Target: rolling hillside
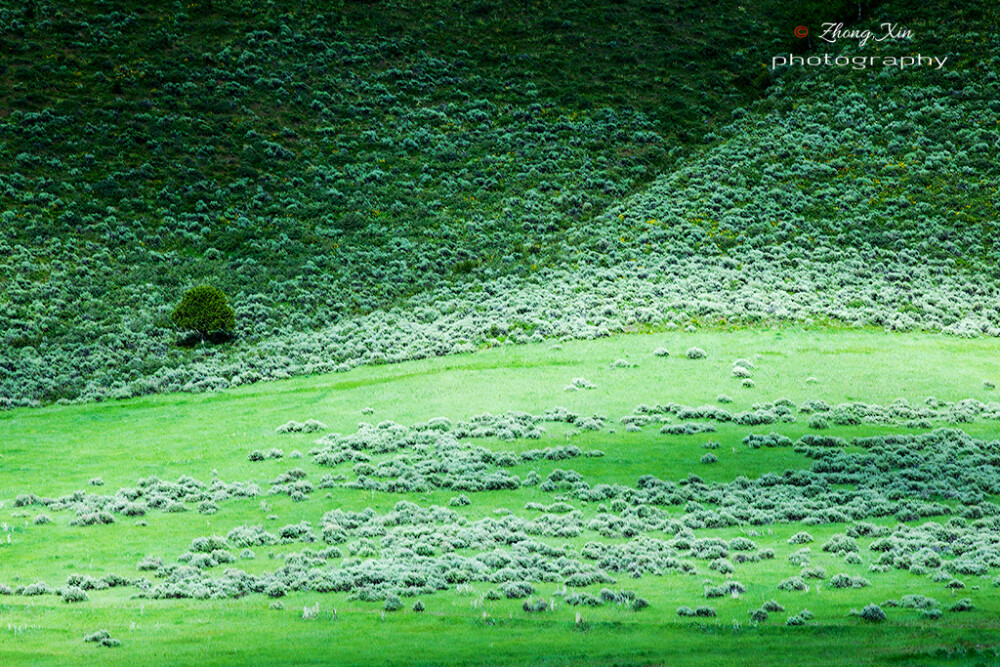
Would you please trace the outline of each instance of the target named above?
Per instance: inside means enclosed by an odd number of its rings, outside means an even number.
[[[0,401],[10,405],[216,388],[292,374],[439,354],[543,336],[592,336],[631,327],[790,319],[983,334],[996,332],[997,102],[995,8],[984,2],[929,8],[903,1],[869,8],[858,29],[890,21],[909,26],[913,39],[868,46],[886,54],[936,53],[949,58],[944,69],[770,68],[771,58],[787,52],[854,55],[855,42],[796,41],[789,27],[852,14],[857,5],[725,4],[720,12],[685,2],[574,4],[431,3],[346,4],[323,13],[307,3],[283,10],[246,3],[215,3],[188,13],[101,3],[38,3],[4,9],[3,117],[0,121],[0,154],[10,167],[0,178],[4,222],[0,239],[0,326],[4,341]],[[167,316],[185,289],[201,282],[222,287],[237,310],[237,342],[220,348],[180,349]]]
[[[177,4],[0,0],[0,665],[546,665],[995,665],[1000,655],[1000,439],[1000,224],[1000,9],[992,2],[697,2],[693,0],[296,2],[203,0]],[[174,329],[172,313],[183,294],[186,310],[207,302],[219,324]]]

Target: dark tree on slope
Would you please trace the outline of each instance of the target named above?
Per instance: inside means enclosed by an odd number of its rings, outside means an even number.
[[[175,325],[182,330],[194,332],[198,335],[202,343],[210,336],[230,337],[235,325],[235,312],[228,304],[225,296],[218,288],[202,285],[188,290],[184,295],[181,302],[173,312],[171,318]]]

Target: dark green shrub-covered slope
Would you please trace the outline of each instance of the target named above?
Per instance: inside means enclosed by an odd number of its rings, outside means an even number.
[[[595,336],[633,325],[792,318],[994,335],[1000,322],[995,306],[998,116],[996,8],[984,1],[928,9],[903,1],[863,7],[862,28],[890,19],[914,30],[911,42],[870,44],[865,52],[949,55],[941,71],[829,68],[768,69],[771,56],[803,49],[790,33],[798,22],[819,28],[816,7],[805,16],[778,3],[723,3],[718,7],[679,1],[608,3],[297,3],[295,7],[241,3],[137,8],[126,3],[0,3],[3,63],[0,73],[0,218],[0,405],[218,388],[265,378],[467,350],[498,340],[528,341],[543,336]],[[202,282],[220,286],[235,306],[238,343],[212,350],[176,349],[168,315],[185,290]],[[831,3],[822,19],[847,18],[856,3]],[[853,54],[850,40],[815,51]]]

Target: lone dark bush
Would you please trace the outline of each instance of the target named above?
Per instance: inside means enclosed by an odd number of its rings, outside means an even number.
[[[203,344],[209,336],[214,340],[228,338],[235,327],[235,312],[228,304],[225,296],[219,289],[206,285],[202,285],[188,290],[184,295],[181,302],[173,312],[170,318],[179,329],[196,333]]]

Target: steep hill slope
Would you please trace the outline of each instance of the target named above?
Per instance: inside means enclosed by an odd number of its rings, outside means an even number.
[[[470,349],[490,339],[524,340],[542,335],[592,336],[633,324],[704,319],[817,318],[882,325],[988,331],[998,323],[990,307],[995,261],[997,116],[995,9],[983,1],[927,11],[908,2],[889,3],[864,28],[888,19],[912,27],[912,41],[867,47],[951,56],[942,70],[804,68],[770,71],[770,58],[802,47],[790,37],[790,25],[845,14],[855,3],[810,10],[808,21],[773,3],[727,4],[714,13],[688,2],[571,5],[429,4],[348,5],[322,15],[308,4],[289,9],[236,3],[210,12],[138,11],[111,3],[47,4],[4,10],[6,115],[0,123],[0,152],[14,168],[0,177],[3,218],[0,258],[1,399],[8,404],[216,387],[286,374]],[[233,297],[241,343],[226,349],[177,350],[166,316],[185,288],[207,280]],[[732,111],[773,78],[765,99],[748,110]],[[706,131],[707,145],[686,152],[682,143]],[[852,53],[846,39],[813,53]]]
[[[175,351],[167,314],[185,288],[204,281],[228,291],[239,313],[239,338],[247,343],[279,333],[311,330],[445,282],[520,272],[559,261],[561,230],[588,222],[610,203],[649,182],[677,150],[766,84],[756,67],[764,51],[755,34],[764,29],[775,43],[788,43],[794,15],[771,0],[749,8],[730,1],[710,10],[695,2],[498,3],[494,2],[299,3],[211,2],[172,6],[98,1],[0,3],[0,158],[7,166],[0,174],[0,331],[5,345],[0,362],[9,370],[0,397],[54,400],[186,362],[189,353]]]

